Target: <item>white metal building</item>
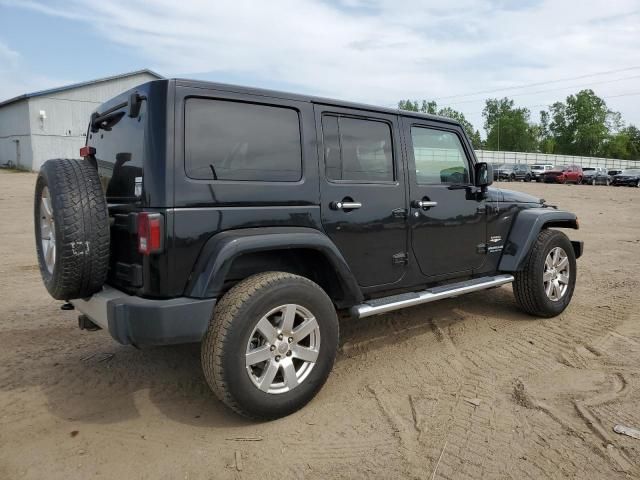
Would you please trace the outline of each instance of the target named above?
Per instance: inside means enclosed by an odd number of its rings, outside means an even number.
[[[78,158],[79,148],[84,145],[90,113],[103,102],[137,85],[163,77],[150,70],[142,70],[18,96],[0,103],[0,164],[7,165],[22,169],[37,171],[48,158]]]

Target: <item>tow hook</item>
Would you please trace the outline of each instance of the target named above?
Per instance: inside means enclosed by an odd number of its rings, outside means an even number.
[[[79,315],[78,318],[78,325],[81,330],[92,331],[96,331],[101,329],[101,327],[93,322],[85,315]]]

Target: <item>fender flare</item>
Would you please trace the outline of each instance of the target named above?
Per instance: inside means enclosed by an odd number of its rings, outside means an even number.
[[[234,260],[243,254],[264,251],[296,249],[312,249],[321,253],[334,268],[345,294],[345,301],[355,304],[363,301],[363,295],[355,278],[342,255],[330,238],[320,231],[311,228],[297,227],[264,227],[229,230],[213,235],[205,244],[199,256],[186,288],[186,295],[193,298],[216,298],[222,293],[225,278]]]
[[[508,272],[521,270],[532,246],[543,228],[556,227],[578,229],[579,227],[577,216],[570,212],[546,208],[531,208],[521,211],[516,217],[512,226],[499,263],[498,270]],[[582,254],[582,242],[571,241],[577,258]]]

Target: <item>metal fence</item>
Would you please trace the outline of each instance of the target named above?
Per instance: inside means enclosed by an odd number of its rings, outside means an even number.
[[[479,161],[495,164],[512,164],[516,163],[527,164],[551,164],[555,166],[571,165],[575,164],[584,167],[595,167],[599,166],[609,169],[621,169],[640,168],[640,160],[627,160],[595,157],[591,157],[560,155],[551,154],[498,151],[476,150],[475,152]]]

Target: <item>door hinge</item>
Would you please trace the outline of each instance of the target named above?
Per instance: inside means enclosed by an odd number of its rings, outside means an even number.
[[[406,218],[408,217],[408,213],[407,209],[401,208],[399,208],[392,211],[392,213],[393,217],[400,218]]]
[[[407,253],[403,252],[399,252],[401,253],[397,253],[392,256],[392,263],[395,264],[407,264],[408,262],[408,257]]]

